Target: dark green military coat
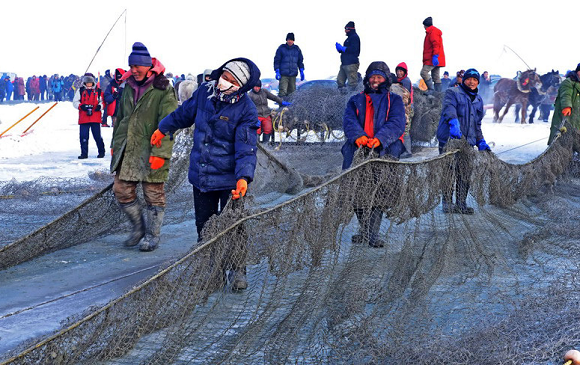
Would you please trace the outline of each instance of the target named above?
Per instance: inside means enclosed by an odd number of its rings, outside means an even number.
[[[555,109],[553,115],[548,143],[550,145],[560,128],[563,117],[562,110],[567,107],[572,107],[572,113],[567,119],[572,126],[578,130],[580,130],[580,83],[575,72],[574,74],[563,81],[560,86],[558,91],[558,95],[555,101]]]
[[[132,181],[142,181],[154,183],[160,183],[167,181],[173,144],[168,135],[162,141],[162,146],[159,148],[151,146],[150,141],[152,135],[161,120],[177,108],[177,102],[173,88],[167,79],[162,75],[155,74],[155,79],[135,105],[134,101],[135,89],[127,82],[121,98],[111,144],[112,150],[111,172],[116,172],[121,180]],[[150,168],[149,159],[151,155],[166,159],[165,163],[161,168],[154,170]]]

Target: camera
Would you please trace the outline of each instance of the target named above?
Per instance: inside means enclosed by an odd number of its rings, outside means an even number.
[[[87,106],[87,108],[86,112],[88,116],[92,116],[93,114],[93,106]]]

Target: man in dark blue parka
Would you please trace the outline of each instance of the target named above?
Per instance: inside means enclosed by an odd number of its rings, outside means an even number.
[[[389,67],[383,61],[376,61],[371,63],[367,69],[363,82],[365,87],[364,92],[352,96],[347,104],[343,121],[343,127],[346,137],[346,141],[342,149],[343,159],[343,169],[349,168],[352,163],[355,151],[359,148],[366,149],[368,153],[372,149],[379,152],[379,156],[389,155],[397,160],[405,148],[401,139],[405,131],[406,119],[404,105],[401,97],[388,91],[391,84]],[[356,207],[355,212],[359,221],[359,232],[351,237],[354,244],[367,243],[373,247],[384,247],[384,242],[378,238],[382,215],[382,211],[379,207],[363,208]]]
[[[480,75],[476,69],[468,69],[464,74],[461,84],[457,87],[446,89],[437,133],[440,154],[444,152],[449,139],[459,139],[465,137],[470,146],[477,146],[480,151],[489,151],[490,149],[483,136],[481,124],[484,115],[483,102],[478,90]],[[466,205],[466,201],[469,188],[469,180],[471,173],[470,164],[460,161],[461,156],[456,156],[455,170],[456,178],[456,205],[452,202],[453,190],[453,184],[443,190],[443,213],[450,213],[473,214],[474,210]]]
[[[188,177],[193,187],[194,203],[198,241],[202,240],[202,229],[211,216],[220,212],[227,202],[231,192],[233,200],[245,196],[248,184],[253,180],[257,157],[257,131],[259,124],[257,109],[246,93],[260,80],[260,69],[251,61],[244,58],[231,59],[211,74],[212,81],[204,83],[195,91],[191,97],[159,123],[159,128],[152,137],[151,144],[156,146],[164,135],[173,133],[180,129],[195,125]],[[233,280],[233,289],[245,289],[247,285],[244,269],[235,272]]]
[[[296,89],[296,78],[299,71],[302,82],[304,79],[304,69],[303,56],[301,50],[298,45],[294,44],[295,38],[293,33],[287,33],[286,42],[278,47],[274,59],[274,69],[276,73],[276,79],[279,80],[279,92],[277,96],[284,97],[293,93]]]
[[[345,27],[345,31],[347,38],[342,46],[339,42],[335,43],[336,50],[341,54],[341,64],[339,72],[337,76],[337,84],[340,91],[346,91],[345,86],[346,81],[348,80],[349,91],[354,91],[356,88],[359,81],[358,78],[358,70],[360,65],[359,60],[360,51],[361,47],[360,43],[360,39],[356,31],[354,21],[349,21]]]

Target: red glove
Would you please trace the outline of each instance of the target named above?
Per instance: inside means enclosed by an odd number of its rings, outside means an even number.
[[[152,146],[156,146],[157,148],[161,147],[162,143],[162,139],[166,136],[164,134],[157,129],[153,134],[151,138],[150,142]]]
[[[165,161],[165,159],[155,156],[150,156],[149,162],[151,165],[151,169],[155,170],[160,168],[164,165]]]
[[[571,107],[567,107],[563,109],[562,108],[562,112],[563,116],[570,116],[571,114],[572,109]]]
[[[366,135],[363,135],[355,140],[355,144],[359,147],[363,146],[367,144],[369,139],[368,138]]]
[[[110,149],[111,156],[113,156],[113,148]]]
[[[247,181],[244,179],[239,179],[237,182],[236,186],[236,190],[232,190],[231,192],[232,196],[232,200],[236,200],[242,197],[244,197],[247,191]]]
[[[380,146],[381,144],[379,139],[377,138],[372,138],[368,140],[367,147],[372,148],[376,148]]]

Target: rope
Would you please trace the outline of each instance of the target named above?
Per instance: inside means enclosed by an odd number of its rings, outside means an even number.
[[[500,154],[514,150],[531,144],[547,139],[549,137],[544,137],[542,138],[537,140],[521,145],[496,153],[496,155],[500,155]]]
[[[121,17],[125,14],[127,10],[125,9],[117,19],[106,35],[101,44],[96,51],[89,64],[85,72],[85,74],[87,73],[94,60],[96,56],[100,50],[102,46],[108,37],[110,33],[113,29]],[[126,17],[125,19],[125,24],[126,22]]]

